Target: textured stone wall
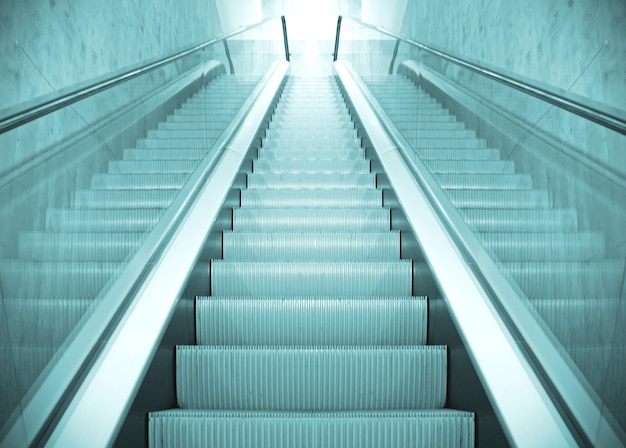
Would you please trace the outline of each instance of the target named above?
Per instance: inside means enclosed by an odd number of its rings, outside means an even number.
[[[167,54],[178,48],[203,41],[221,32],[219,19],[214,2],[163,0],[156,2],[147,2],[135,0],[114,0],[99,2],[84,0],[3,0],[0,10],[0,109],[151,58]]]

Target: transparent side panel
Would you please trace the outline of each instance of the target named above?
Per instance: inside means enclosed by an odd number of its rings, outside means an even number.
[[[107,293],[178,194],[189,177],[274,62],[285,57],[280,20],[236,36],[229,40],[230,62],[222,41],[202,50],[13,130],[0,135],[0,426],[0,441],[21,417],[22,412],[82,330],[85,324],[99,307],[111,307]],[[224,65],[209,76],[203,76],[207,63],[216,60]]]
[[[342,42],[343,58],[351,62],[412,146],[413,155],[424,163],[509,281],[589,390],[596,396],[608,421],[626,428],[626,308],[625,298],[626,216],[626,137],[601,126],[472,72],[401,44],[398,62],[410,58],[438,73],[460,88],[457,99],[446,96],[428,77],[411,79],[401,75],[388,76],[388,66],[392,51],[373,36],[368,43],[364,42],[375,31],[350,29],[353,41]]]

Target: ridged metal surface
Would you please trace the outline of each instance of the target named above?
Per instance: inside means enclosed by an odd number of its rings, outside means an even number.
[[[197,343],[203,345],[321,346],[384,345],[420,345],[426,343],[427,323],[427,301],[425,297],[333,298],[322,299],[318,297],[298,298],[288,296],[283,298],[235,298],[198,297],[196,301],[196,315]]]
[[[46,209],[43,226],[17,234],[17,259],[0,260],[0,287],[3,300],[0,339],[1,358],[0,427],[15,408],[56,352],[74,336],[78,327],[94,308],[98,300],[124,269],[126,260],[132,255],[162,215],[190,174],[249,94],[255,84],[236,85],[232,78],[211,81],[211,86],[195,94],[194,104],[187,102],[166,119],[170,126],[159,125],[159,129],[148,131],[147,138],[138,140],[134,148],[123,149],[123,160],[110,160],[107,172],[92,176],[90,189],[77,190],[61,203],[63,207]],[[202,107],[210,107],[212,112],[227,109],[213,114],[219,125],[212,124]],[[212,96],[220,90],[219,99]],[[197,106],[198,101],[206,106]]]
[[[441,129],[442,122],[456,122],[456,117],[442,108],[440,117],[432,114],[433,100],[422,90],[418,90],[409,79],[398,76],[370,80],[370,89],[415,149],[415,155],[423,160],[466,221],[478,234],[479,239],[500,265],[503,272],[531,300],[528,304],[558,341],[588,379],[609,407],[605,412],[613,415],[626,428],[626,339],[619,320],[618,303],[623,294],[624,259],[606,259],[605,239],[602,233],[579,229],[578,212],[573,208],[553,208],[552,192],[533,189],[528,174],[516,173],[514,161],[501,160],[499,149],[451,150],[463,146],[481,148],[485,144],[457,129]],[[576,191],[554,192],[559,201],[576,202]],[[438,136],[438,142],[427,142],[427,135]],[[467,141],[453,146],[454,140],[464,137]]]
[[[391,231],[390,210],[383,207],[382,190],[376,188],[376,181],[333,78],[289,80],[247,177],[247,188],[242,188],[240,206],[232,209],[233,228],[222,233],[222,259],[211,261],[211,296],[196,299],[196,346],[177,347],[177,398],[181,408],[210,410],[196,413],[151,413],[151,446],[394,446],[474,446],[472,413],[414,411],[420,408],[441,408],[446,401],[447,348],[426,346],[427,298],[411,297],[413,269],[411,260],[400,260],[400,233]],[[330,410],[355,412],[338,414],[316,413]],[[270,411],[299,410],[301,414]],[[376,413],[379,408],[394,411]]]
[[[314,208],[310,207],[296,208],[260,208],[246,207],[233,210],[233,230],[244,232],[267,232],[318,231],[341,232],[376,232],[387,231],[391,229],[390,216],[390,210],[381,207],[371,208],[330,208],[322,207]]]
[[[370,173],[360,174],[313,173],[309,174],[305,173],[282,173],[278,174],[270,173],[268,174],[249,174],[247,180],[249,189],[264,188],[314,188],[327,189],[350,188],[376,188],[376,176]]]
[[[178,346],[176,353],[177,402],[181,408],[193,409],[317,411],[419,409],[434,409],[443,407],[446,399],[447,365],[447,349],[441,346],[398,347],[283,347],[228,347]]]
[[[241,295],[246,296],[269,296],[273,297],[286,295],[303,296],[317,295],[327,297],[339,295],[376,296],[387,295],[410,296],[412,291],[412,261],[376,262],[231,262],[215,260],[211,266],[211,285],[212,295],[221,296]]]
[[[387,231],[382,233],[359,233],[299,232],[295,233],[273,232],[254,233],[248,232],[223,232],[223,259],[227,261],[231,260],[248,261],[319,261],[323,260],[330,261],[391,261],[400,259],[400,233]]]
[[[451,410],[423,411],[360,412],[328,413],[247,412],[191,411],[179,410],[160,413],[151,413],[149,417],[149,432],[150,446],[156,448],[176,448],[180,447],[203,448],[211,446],[229,448],[293,448],[398,448],[421,447],[444,448],[470,448],[474,446],[474,417],[472,413]]]
[[[254,190],[243,190],[241,193],[241,205],[248,207],[277,207],[279,206],[288,207],[355,207],[353,208],[382,206],[382,191],[374,189],[324,189],[320,191],[314,191],[307,189],[268,189],[260,190],[256,189]]]

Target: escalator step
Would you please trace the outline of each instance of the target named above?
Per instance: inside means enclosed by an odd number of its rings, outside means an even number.
[[[136,189],[132,190],[76,190],[73,197],[72,206],[78,208],[97,208],[101,209],[114,208],[122,209],[127,208],[165,208],[169,206],[179,192],[179,189]]]
[[[80,262],[44,261],[0,260],[0,280],[2,284],[3,295],[7,297],[21,297],[44,298],[54,297],[81,298],[95,298],[109,279],[123,271],[124,265],[116,262]]]
[[[578,230],[578,221],[576,209],[514,209],[510,208],[492,209],[485,208],[475,209],[464,208],[459,211],[469,225],[475,230],[481,232],[572,232]]]
[[[6,331],[0,332],[0,340],[8,336],[10,340],[0,342],[22,346],[59,347],[74,329],[87,311],[95,305],[94,300],[79,299],[37,298],[3,298],[3,313],[11,318],[2,321],[6,323]]]
[[[287,189],[259,189],[255,190],[241,190],[241,206],[258,207],[344,207],[350,208],[371,207],[382,207],[382,191],[375,189]]]
[[[614,339],[620,303],[618,298],[608,298],[580,299],[568,298],[564,299],[532,299],[532,304],[547,325],[564,347],[579,346],[585,346],[589,347],[598,346],[609,346],[614,343]]]
[[[310,188],[329,189],[352,188],[376,188],[376,179],[375,175],[370,173],[362,174],[339,174],[331,173],[327,174],[321,173],[307,174],[303,173],[267,174],[253,174],[248,174],[248,188],[252,189],[261,188]]]
[[[381,207],[365,208],[314,208],[310,207],[285,209],[286,208],[255,208],[247,207],[233,210],[233,230],[243,232],[280,232],[309,231],[346,232],[377,232],[390,231],[390,210]]]
[[[163,209],[146,208],[140,209],[84,209],[80,210],[63,208],[47,208],[45,230],[57,232],[76,232],[80,231],[91,232],[144,232],[154,227],[164,212]]]
[[[474,417],[473,413],[452,410],[396,411],[368,411],[328,413],[305,412],[299,413],[277,412],[193,411],[174,410],[149,413],[149,434],[150,446],[154,448],[175,448],[179,447],[198,448],[217,446],[228,448],[286,448],[291,447],[310,448],[398,448],[421,447],[441,448],[445,447],[470,448],[474,446]]]
[[[579,262],[509,262],[503,263],[503,268],[515,281],[529,298],[541,298],[545,297],[570,299],[587,298],[620,297],[624,270],[624,260],[601,260],[603,261]]]
[[[191,138],[145,138],[137,140],[137,149],[176,149],[180,148],[193,149],[201,149],[208,150],[215,141],[219,134],[217,134],[213,137]]]
[[[529,175],[521,174],[502,174],[462,173],[451,173],[439,174],[434,175],[442,189],[477,189],[487,190],[485,189],[500,190],[523,189],[528,190],[532,188],[532,180]]]
[[[110,190],[150,189],[180,189],[185,183],[189,176],[188,174],[174,173],[132,173],[127,174],[96,174],[92,176],[91,183],[91,189]]]
[[[553,233],[508,233],[485,233],[479,236],[483,246],[494,252],[501,261],[512,261],[516,260],[535,261],[570,261],[599,260],[605,257],[605,245],[604,236],[601,232]]]
[[[331,233],[323,232],[307,233],[301,232],[290,233],[284,232],[266,233],[223,232],[223,259],[227,261],[273,261],[294,260],[307,261],[391,261],[400,259],[400,233],[387,231],[382,233]]]
[[[427,301],[425,297],[337,298],[322,299],[315,297],[293,300],[289,297],[277,298],[230,298],[198,297],[196,301],[196,328],[198,345],[210,345],[243,346],[250,345],[273,346],[318,346],[421,345],[426,344],[427,324]]]
[[[173,139],[186,141],[189,140],[205,140],[209,139],[214,140],[222,133],[223,129],[194,129],[188,128],[181,130],[149,130],[147,134],[147,139],[152,140],[171,140]]]
[[[237,347],[177,346],[176,361],[177,402],[181,408],[196,409],[297,411],[322,411],[422,409],[441,408],[445,404],[447,376],[447,347],[430,346],[333,347]]]
[[[364,174],[370,172],[370,162],[367,160],[352,160],[334,159],[326,160],[320,159],[306,160],[306,162],[296,159],[287,159],[270,161],[254,159],[253,162],[253,173],[258,174],[272,173],[276,174],[285,173],[307,173],[311,174],[318,173]]]
[[[222,120],[220,121],[214,120],[210,121],[198,122],[161,122],[157,125],[159,130],[192,130],[196,131],[203,130],[218,130],[223,131],[228,125],[231,120]]]
[[[434,149],[487,149],[486,141],[482,139],[447,138],[418,138],[406,137],[407,141],[415,148],[419,151],[422,148],[431,150]]]
[[[376,296],[387,295],[410,296],[412,292],[412,261],[376,262],[231,262],[215,260],[211,264],[211,288],[213,296],[249,296],[254,295],[271,297],[292,296],[308,297],[313,295],[323,297],[330,297],[339,295],[354,296]]]
[[[300,147],[266,149],[268,148],[261,148],[258,153],[258,159],[263,161],[270,160],[331,160],[342,159],[348,161],[364,160],[364,150],[361,148],[352,148],[346,147],[342,148],[330,147],[318,148],[310,146],[305,146],[301,145]]]
[[[456,149],[450,148],[430,149],[427,147],[414,150],[421,160],[442,160],[446,161],[451,160],[466,161],[496,161],[500,160],[500,151],[496,149]]]
[[[188,174],[195,170],[198,164],[197,160],[118,160],[114,161],[110,161],[108,167],[109,174],[138,174],[173,173]]]
[[[441,174],[461,173],[474,174],[515,174],[515,165],[513,161],[490,160],[427,160],[424,162],[432,173]]]
[[[198,161],[204,158],[208,152],[210,145],[205,148],[199,149],[189,149],[184,147],[169,149],[125,149],[123,155],[124,161],[170,161],[187,160]]]
[[[525,209],[550,208],[552,204],[552,198],[548,191],[542,190],[494,190],[446,189],[446,193],[453,205],[458,208],[504,208]]]
[[[109,232],[75,232],[23,231],[18,236],[18,251],[20,259],[48,261],[56,260],[63,261],[123,261],[131,252],[139,247],[145,236],[143,233],[125,232],[121,233]]]

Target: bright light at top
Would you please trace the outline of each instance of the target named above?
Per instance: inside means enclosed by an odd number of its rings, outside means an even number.
[[[286,15],[288,22],[288,29],[289,39],[309,41],[326,40],[334,40],[335,36],[337,18],[339,13],[336,1],[330,0],[317,0],[313,1],[307,1],[289,2],[286,8]]]

